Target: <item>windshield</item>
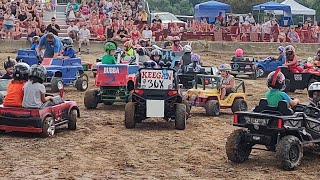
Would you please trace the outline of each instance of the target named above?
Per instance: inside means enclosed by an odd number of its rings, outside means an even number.
[[[170,20],[168,21],[174,20],[178,20],[178,18],[177,18],[172,14],[156,14],[157,15],[159,15],[159,19],[164,20]],[[153,14],[152,15],[152,19],[156,19],[155,18],[155,14]]]

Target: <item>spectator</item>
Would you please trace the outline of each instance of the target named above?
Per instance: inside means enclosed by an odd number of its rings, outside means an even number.
[[[13,14],[11,13],[11,9],[8,9],[6,12],[5,16],[4,14],[4,29],[6,36],[6,38],[8,38],[8,34],[10,34],[10,39],[14,39],[13,38],[14,22],[15,18]]]
[[[272,24],[270,19],[269,21],[265,22],[262,26],[262,38],[261,36],[262,41],[265,41],[265,38],[269,38],[270,39],[271,30]]]
[[[280,30],[279,37],[279,42],[286,42],[286,33],[284,28],[282,27],[280,27],[279,30]]]
[[[138,44],[138,40],[140,37],[140,33],[137,29],[137,26],[135,25],[134,24],[133,29],[130,34],[131,34],[131,37],[133,44]]]
[[[67,13],[66,11],[67,15],[68,18],[70,10],[73,10],[75,14],[76,17],[78,15],[76,15],[79,10],[79,6],[77,2],[75,1],[77,0],[73,0],[69,3],[68,4],[66,9]]]
[[[291,43],[300,43],[300,38],[297,32],[296,32],[294,27],[291,27],[289,32],[288,32],[287,36],[290,40]]]
[[[5,4],[4,6],[0,0],[0,26],[4,25],[3,24],[4,19],[4,15],[6,11]]]
[[[22,33],[24,30],[24,29],[20,27],[20,23],[19,22],[15,24],[15,29],[14,27],[15,30],[13,34],[14,40],[17,40],[21,38]]]
[[[32,45],[32,40],[34,36],[40,36],[40,30],[34,25],[30,26],[27,30],[28,36],[27,35],[27,39]]]
[[[152,23],[155,24],[162,24],[162,21],[159,17],[159,15],[157,15],[156,14],[155,19],[152,20]]]
[[[105,41],[106,39],[104,33],[104,31],[103,24],[99,24],[99,26],[97,30],[97,40],[100,41]]]
[[[90,9],[86,3],[83,3],[83,4],[80,9],[81,17],[83,21],[85,21],[89,19],[90,11]],[[85,1],[84,1],[82,2],[87,2]]]
[[[316,29],[317,35],[318,43],[320,43],[320,22],[318,22]]]
[[[53,17],[51,19],[51,25],[50,23],[47,27],[47,31],[50,32],[51,32],[55,35],[58,36],[59,31],[60,33],[60,28],[58,24],[56,24],[56,19],[57,18]]]
[[[78,35],[79,29],[75,24],[74,26],[74,21],[72,21],[71,20],[70,25],[67,29],[67,31],[68,35],[71,39],[76,40],[78,39]]]
[[[88,28],[87,30],[87,24],[84,24],[82,28],[80,29],[79,34],[79,54],[81,54],[81,47],[84,42],[88,47],[87,49],[87,53],[89,53],[89,45],[90,47],[89,40],[90,36],[91,38],[91,34],[89,30]]]
[[[26,7],[26,11],[30,14],[31,14],[34,19],[35,16],[35,11],[34,6],[31,1],[32,0],[29,0],[27,6]]]
[[[220,14],[216,17],[216,21],[219,21],[220,23],[220,25],[224,25],[224,20],[223,13],[221,12],[218,13]]]
[[[256,22],[255,21],[254,16],[253,18],[252,13],[248,13],[248,16],[245,17],[245,21],[248,21],[250,24],[255,25]]]
[[[18,10],[19,6],[18,8],[16,0],[14,0],[9,7],[9,8],[11,11],[12,15],[14,15],[14,17],[17,17],[18,14]]]
[[[107,26],[105,34],[106,34],[106,37],[107,41],[113,41],[115,31],[113,27],[114,26],[108,25],[110,26]]]
[[[43,17],[44,9],[42,6],[42,5],[39,0],[37,0],[35,5],[35,9],[34,7],[36,13],[39,13],[39,16],[42,17]]]
[[[121,41],[124,42],[128,40],[130,36],[128,35],[128,31],[123,27],[125,26],[120,26],[120,27],[116,34],[115,40]]]
[[[28,17],[26,13],[26,11],[22,11],[24,12],[20,12],[22,13],[18,15],[18,19],[21,26],[22,27],[26,28],[27,26]]]
[[[278,23],[274,20],[273,19],[272,24],[273,24],[271,28],[271,37],[270,42],[280,42],[279,39],[279,34],[280,32]]]
[[[231,16],[230,20],[228,21],[227,26],[238,26],[239,24],[240,23],[236,20],[235,16]]]
[[[145,25],[144,30],[142,32],[142,38],[149,40],[149,41],[153,39],[152,36],[152,30],[151,30],[149,25]]]

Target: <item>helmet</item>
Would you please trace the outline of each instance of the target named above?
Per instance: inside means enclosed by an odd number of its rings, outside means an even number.
[[[70,37],[66,37],[62,39],[61,42],[64,48],[68,47],[72,47],[73,45],[73,41]]]
[[[128,48],[133,46],[132,41],[127,41],[124,43],[124,47],[128,47]]]
[[[221,64],[218,68],[219,71],[223,71],[230,72],[232,70],[230,65],[228,64]]]
[[[188,52],[191,53],[192,51],[192,47],[189,45],[185,45],[183,48],[184,52]]]
[[[141,47],[139,48],[138,48],[136,52],[137,52],[139,56],[141,56],[146,55],[146,51],[145,48]]]
[[[107,41],[104,45],[104,50],[106,51],[117,50],[117,48],[118,48],[116,43],[112,41]]]
[[[40,41],[40,37],[38,36],[34,36],[32,39],[33,44],[35,42],[39,42]]]
[[[175,36],[173,39],[174,43],[176,41],[180,41],[180,37],[179,36]]]
[[[36,77],[42,80],[43,81],[45,81],[47,73],[46,68],[44,66],[36,64],[35,64],[31,66],[29,73],[29,77]]]
[[[242,57],[244,53],[243,50],[244,49],[239,48],[237,50],[236,48],[235,55],[238,57]]]
[[[29,72],[30,66],[28,64],[21,62],[17,63],[14,67],[15,69],[13,75],[13,79],[18,80],[28,80],[29,76]]]
[[[8,58],[8,59],[4,61],[4,69],[11,68],[9,67],[14,67],[16,63],[17,62],[9,57]]]
[[[277,70],[270,73],[267,78],[267,86],[270,88],[274,89],[283,90],[285,87],[285,77],[281,71],[281,69],[277,69]]]
[[[318,103],[320,100],[320,96],[318,97],[313,97],[313,93],[316,91],[320,91],[320,82],[315,82],[311,84],[308,88],[308,94],[311,99],[312,97],[312,101],[315,103]]]
[[[162,52],[160,50],[156,49],[155,49],[151,51],[151,56],[162,56]]]
[[[198,54],[194,53],[191,55],[191,61],[194,62],[200,63],[200,56]]]
[[[281,53],[285,53],[285,48],[283,46],[279,46],[278,49],[279,52]]]

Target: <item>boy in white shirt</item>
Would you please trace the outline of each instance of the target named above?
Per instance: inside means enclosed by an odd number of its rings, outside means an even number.
[[[89,29],[87,29],[87,24],[85,24],[84,23],[83,28],[80,29],[79,34],[79,54],[81,54],[81,47],[82,43],[84,43],[88,46],[87,51],[89,55],[89,45],[90,47],[89,40],[90,36],[91,38],[91,34]]]

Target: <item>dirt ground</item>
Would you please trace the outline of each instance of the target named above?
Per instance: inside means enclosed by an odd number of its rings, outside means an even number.
[[[183,131],[175,130],[173,123],[169,123],[159,119],[148,120],[138,125],[134,130],[124,128],[124,104],[120,103],[111,106],[99,105],[96,110],[85,110],[83,103],[84,92],[78,92],[70,86],[66,91],[66,98],[78,102],[81,109],[81,117],[78,121],[78,127],[76,131],[68,131],[63,128],[58,131],[53,138],[42,139],[33,134],[17,133],[7,133],[0,136],[0,179],[202,179],[316,179],[320,178],[319,156],[311,152],[305,152],[301,166],[295,171],[283,171],[278,165],[273,153],[263,151],[253,150],[249,160],[242,164],[234,164],[227,159],[225,151],[226,138],[235,128],[231,125],[233,118],[231,110],[226,110],[218,117],[207,117],[203,108],[193,108],[192,117],[188,120],[187,129]],[[245,80],[246,87],[248,95],[247,100],[250,108],[254,107],[267,90],[265,78],[255,80]],[[232,55],[225,55],[206,53],[200,53],[205,65],[217,65],[229,61]],[[306,89],[289,95],[307,102]],[[98,54],[82,55],[83,60],[94,62]],[[1,59],[5,59],[9,55],[15,58],[15,54],[0,54]],[[90,88],[94,88],[92,74],[90,72]],[[317,147],[308,147],[312,152]],[[308,54],[301,56],[307,58]]]

